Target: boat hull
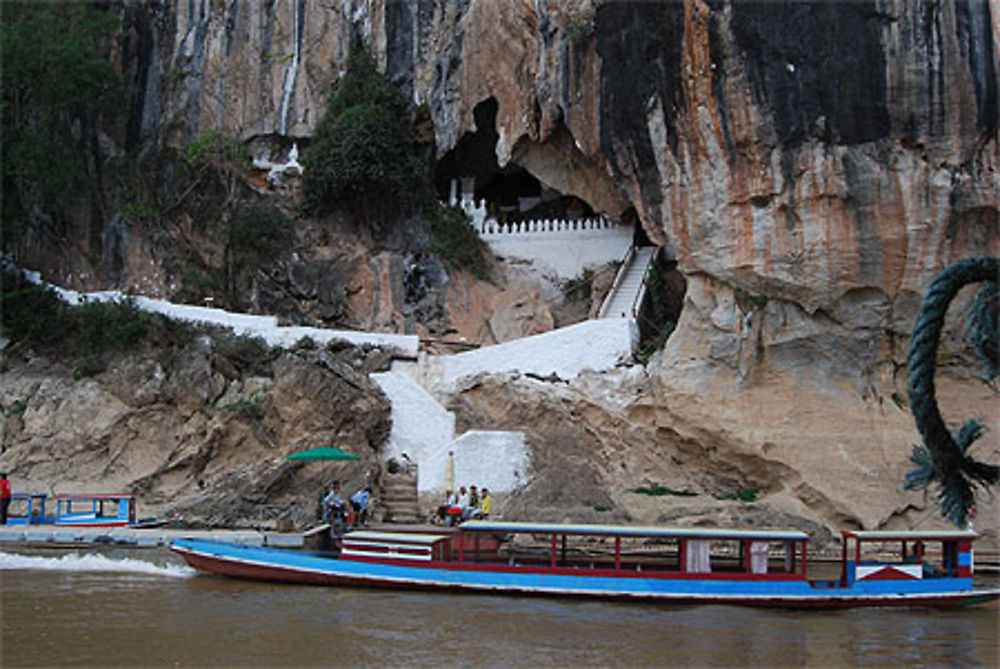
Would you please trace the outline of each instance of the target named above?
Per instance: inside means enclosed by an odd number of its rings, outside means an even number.
[[[843,608],[869,606],[953,607],[981,603],[997,599],[1000,594],[998,590],[976,590],[901,592],[896,585],[896,591],[858,592],[850,588],[815,592],[806,581],[754,581],[624,577],[616,578],[537,571],[521,573],[510,570],[481,569],[474,565],[424,566],[352,560],[291,550],[250,547],[196,540],[177,540],[172,547],[194,568],[201,571],[237,578],[301,584],[479,592],[657,601],[681,604],[719,603],[737,605],[806,608]]]

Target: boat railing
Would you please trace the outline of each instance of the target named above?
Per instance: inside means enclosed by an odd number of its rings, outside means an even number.
[[[506,563],[509,567],[567,569],[580,568],[662,573],[687,577],[773,579],[806,579],[806,534],[792,532],[769,534],[765,532],[680,529],[672,531],[666,528],[624,528],[618,532],[606,526],[602,526],[474,522],[461,527],[450,559],[475,564]],[[487,549],[480,545],[483,536],[506,539],[504,550],[498,546]]]

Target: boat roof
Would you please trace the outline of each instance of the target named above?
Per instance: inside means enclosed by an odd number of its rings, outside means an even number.
[[[470,520],[460,525],[460,530],[538,533],[572,534],[589,535],[708,539],[808,540],[808,534],[799,531],[723,529],[719,528],[687,528],[659,526],[541,523],[490,520],[488,521]]]
[[[971,530],[910,530],[888,531],[858,531],[844,530],[841,534],[845,537],[851,537],[861,540],[907,540],[930,539],[950,540],[971,539],[978,537],[977,533]]]
[[[432,544],[445,539],[449,538],[448,535],[436,534],[425,534],[401,532],[391,532],[369,531],[351,531],[343,537],[348,540],[358,540],[392,542],[418,544]]]
[[[85,494],[61,494],[54,496],[58,499],[122,499],[134,497],[133,493],[107,493]]]

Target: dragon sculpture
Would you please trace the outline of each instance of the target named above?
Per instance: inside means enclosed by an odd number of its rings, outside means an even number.
[[[978,461],[969,453],[971,444],[985,431],[979,420],[970,419],[954,432],[948,429],[941,415],[935,395],[934,375],[939,341],[949,303],[964,285],[984,282],[977,293],[968,316],[967,325],[973,345],[986,364],[984,374],[988,382],[997,375],[1000,358],[998,354],[998,306],[1000,302],[1000,259],[982,255],[960,261],[944,270],[934,279],[922,303],[912,333],[907,358],[908,373],[907,390],[910,407],[924,443],[913,447],[911,460],[918,468],[906,475],[905,489],[921,489],[935,482],[938,486],[938,501],[944,516],[959,527],[966,527],[974,501],[974,486],[987,487],[1000,482],[1000,467]]]

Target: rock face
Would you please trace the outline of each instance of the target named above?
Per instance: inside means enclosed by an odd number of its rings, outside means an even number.
[[[958,257],[1000,250],[1000,181],[997,22],[994,5],[970,0],[908,2],[881,0],[848,3],[750,3],[721,0],[678,0],[662,3],[552,0],[548,2],[343,2],[231,3],[222,7],[201,0],[173,5],[127,5],[128,44],[146,45],[134,61],[145,76],[140,117],[133,123],[168,142],[182,142],[211,128],[249,138],[265,135],[307,136],[314,126],[354,38],[370,47],[388,74],[431,112],[439,156],[475,128],[475,108],[488,100],[496,104],[497,160],[519,164],[549,185],[577,195],[613,217],[634,208],[650,237],[667,245],[689,280],[795,304],[804,328],[822,327],[831,313],[850,331],[872,328],[872,310],[853,305],[880,301],[878,325],[892,331],[912,318],[915,299],[934,273]],[[677,338],[701,337],[705,331],[679,329]]]
[[[524,431],[530,446],[533,477],[527,486],[504,502],[504,514],[549,521],[630,522],[720,526],[796,527],[808,532],[823,547],[843,528],[926,529],[946,526],[929,494],[901,491],[914,431],[908,411],[888,398],[811,393],[793,378],[777,379],[723,398],[708,392],[679,392],[665,387],[658,378],[634,367],[626,373],[582,377],[564,386],[525,377],[484,379],[453,400],[461,430],[470,425]],[[945,379],[941,388],[946,410],[979,413],[994,426],[1000,417],[993,392],[982,386],[970,393],[968,384]],[[1000,504],[994,496],[983,496],[975,528],[982,534],[980,549],[996,550],[1000,543],[997,532]],[[748,502],[731,499],[742,491],[757,499]],[[642,493],[665,487],[671,492],[657,497]]]
[[[161,143],[178,147],[212,129],[241,137],[259,153],[311,134],[355,39],[369,47],[389,76],[430,112],[439,159],[476,129],[476,109],[487,102],[496,107],[496,157],[614,217],[636,215],[649,239],[664,245],[688,283],[683,312],[665,350],[650,361],[648,379],[581,398],[523,390],[534,403],[490,382],[454,400],[496,429],[524,429],[538,445],[536,471],[548,472],[526,490],[522,509],[572,509],[587,517],[607,512],[651,519],[720,511],[705,495],[758,486],[775,512],[830,526],[911,526],[929,513],[921,496],[897,492],[916,431],[892,398],[903,391],[906,342],[919,300],[934,274],[957,258],[1000,251],[1000,58],[998,4],[974,0],[865,0],[847,3],[817,2],[526,0],[297,0],[278,2],[123,2],[122,68],[135,88],[120,148],[139,151]],[[206,366],[207,353],[194,347],[170,371],[143,360],[120,372],[125,394],[29,366],[2,373],[8,402],[38,386],[60,411],[28,409],[8,426],[9,443],[27,449],[22,471],[39,481],[84,480],[45,455],[47,439],[62,439],[84,417],[99,438],[63,444],[79,471],[115,482],[142,473],[151,497],[196,499],[189,474],[212,462],[253,462],[269,448],[250,424],[199,412],[233,386]],[[261,286],[255,305],[295,318],[338,318],[355,326],[417,331],[487,342],[542,329],[561,316],[460,275],[445,279],[425,259],[336,250],[336,241],[312,243],[313,255],[284,265]],[[106,220],[91,221],[78,255],[100,256],[59,268],[97,288],[148,262],[160,228],[130,228],[104,210]],[[281,408],[267,404],[264,421],[294,440],[345,427],[309,420],[310,397],[297,391],[335,382],[289,361],[277,366],[297,380],[270,388],[284,393]],[[938,386],[957,419],[978,406],[992,429],[1000,429],[995,399],[970,378],[961,323],[950,326],[942,358],[956,372]],[[621,490],[655,482],[701,493],[704,503],[678,498],[654,504]],[[149,430],[160,447],[131,455],[120,440]],[[286,480],[288,468],[263,468],[256,475],[267,487]],[[249,485],[219,469],[208,478],[233,491]],[[176,398],[167,417],[157,411],[165,392]],[[177,224],[186,239],[196,225],[191,217]],[[43,264],[48,250],[40,244],[30,255]],[[160,170],[158,179],[178,181],[172,170]]]
[[[388,403],[363,372],[365,360],[322,350],[282,354],[272,363],[241,371],[232,364],[221,344],[202,335],[172,355],[120,357],[100,376],[74,381],[68,367],[36,358],[30,361],[10,360],[0,390],[4,422],[2,459],[18,489],[55,493],[131,491],[138,495],[140,516],[180,514],[189,523],[216,525],[273,525],[280,517],[304,527],[315,521],[316,495],[335,478],[343,479],[346,490],[374,481],[380,471],[377,451],[389,432]],[[326,463],[294,463],[284,460],[289,453],[323,444],[336,444],[362,455],[362,461],[345,465]]]

